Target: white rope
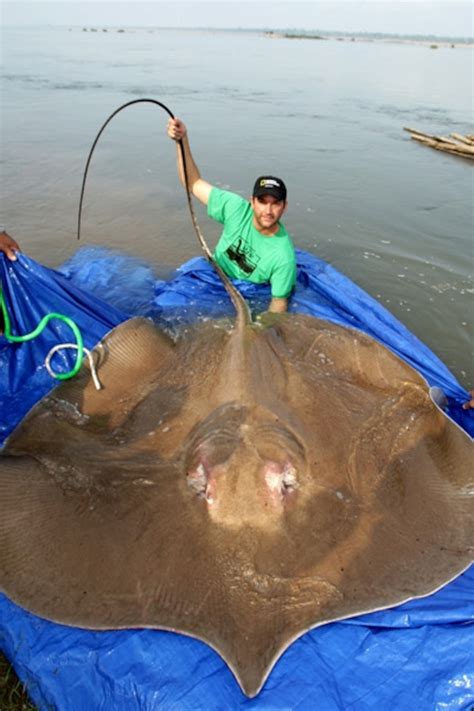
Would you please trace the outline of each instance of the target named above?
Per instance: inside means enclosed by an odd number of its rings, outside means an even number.
[[[50,350],[45,360],[45,365],[47,370],[51,377],[56,378],[56,375],[50,364],[52,356],[58,351],[64,349],[71,349],[78,350],[78,345],[71,343],[63,343],[55,346]],[[94,362],[90,350],[84,347],[83,348],[83,352],[87,355],[92,377],[96,390],[102,389],[102,386],[99,380]]]

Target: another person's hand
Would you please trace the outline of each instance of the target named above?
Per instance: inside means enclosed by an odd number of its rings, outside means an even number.
[[[173,140],[178,141],[183,139],[187,132],[186,126],[180,119],[176,118],[170,118],[168,122],[167,129],[168,136]]]
[[[16,260],[16,252],[21,250],[18,244],[5,230],[0,233],[0,252],[5,253],[8,258],[13,261]]]
[[[466,410],[469,409],[474,409],[474,390],[470,390],[472,391],[469,391],[470,396],[470,400],[466,402],[462,405],[462,408]]]

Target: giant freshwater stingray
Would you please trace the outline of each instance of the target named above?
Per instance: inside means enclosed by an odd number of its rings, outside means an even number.
[[[472,454],[470,438],[432,403],[425,380],[390,351],[362,333],[302,315],[267,316],[253,323],[243,302],[233,295],[239,311],[235,323],[209,321],[186,329],[175,341],[146,319],[133,319],[115,328],[94,350],[103,390],[96,391],[87,364],[78,376],[42,400],[10,437],[0,463],[0,586],[11,599],[37,615],[65,624],[95,629],[150,627],[176,631],[204,640],[225,659],[247,696],[256,695],[279,656],[299,635],[326,622],[384,608],[433,592],[462,572],[472,560]]]
[[[469,566],[473,554],[472,440],[432,402],[425,379],[383,346],[360,332],[299,314],[268,315],[253,323],[245,301],[215,263],[236,310],[236,321],[207,321],[186,329],[174,340],[146,319],[133,319],[112,330],[95,349],[94,357],[103,389],[97,392],[87,363],[76,379],[62,385],[37,404],[9,438],[0,463],[0,588],[14,601],[38,615],[57,622],[94,629],[155,628],[177,631],[204,640],[225,659],[246,695],[255,696],[283,651],[301,634],[324,623],[388,607],[435,592]],[[118,108],[102,126],[87,160],[79,209],[78,238],[87,168],[99,136],[116,113],[137,102],[164,105],[152,99],[136,99]],[[183,148],[180,142],[187,198],[196,234],[209,260],[213,260],[193,214]]]

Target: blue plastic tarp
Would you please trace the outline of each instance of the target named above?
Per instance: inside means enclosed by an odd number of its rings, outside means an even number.
[[[13,263],[0,252],[0,282],[11,324],[12,335],[22,335],[33,331],[44,316],[51,312],[57,312],[73,318],[81,330],[85,346],[90,349],[110,330],[128,317],[126,314],[94,297],[86,291],[78,288],[70,280],[59,273],[42,266],[22,254]],[[38,338],[24,343],[10,343],[0,334],[0,448],[6,438],[36,402],[59,383],[48,374],[44,364],[45,359],[51,348],[60,343],[74,342],[74,336],[69,326],[60,320],[53,319]],[[74,364],[76,352],[63,350],[55,356],[52,365],[59,372],[69,371]]]
[[[0,648],[10,658],[39,708],[63,711],[155,711],[159,709],[303,709],[368,711],[374,709],[466,711],[474,705],[474,658],[472,636],[474,573],[472,568],[435,594],[394,608],[317,628],[296,641],[278,662],[259,696],[251,701],[243,695],[224,661],[204,643],[176,634],[152,630],[96,632],[72,628],[45,621],[19,608],[4,596],[0,596]],[[130,315],[146,315],[171,332],[196,319],[232,314],[232,308],[220,281],[204,259],[192,259],[167,280],[159,279],[148,265],[104,249],[92,248],[82,250],[58,272],[46,269],[23,255],[13,264],[0,256],[0,277],[16,333],[32,330],[45,313],[56,310],[74,318],[84,334],[87,347],[93,346],[105,333]],[[461,408],[468,395],[438,358],[375,300],[324,261],[298,251],[298,283],[289,308],[365,331],[391,348],[448,396],[450,416],[472,433],[474,414]],[[39,341],[19,346],[0,341],[0,436],[6,437],[33,404],[55,386],[41,364],[51,345],[71,339],[58,322]],[[269,298],[269,288],[245,283],[236,283],[256,311],[265,307]],[[69,369],[73,355],[56,366]]]

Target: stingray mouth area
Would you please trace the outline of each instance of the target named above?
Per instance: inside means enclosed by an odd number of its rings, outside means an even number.
[[[196,465],[186,472],[187,485],[197,497],[204,499],[209,506],[216,505],[223,486],[220,486],[221,480],[229,474],[231,478],[241,477],[248,479],[248,471],[245,465],[241,465],[237,462],[225,462],[212,466],[204,452]],[[256,478],[261,484],[261,493],[265,500],[274,507],[282,505],[294,495],[300,486],[297,469],[289,459],[283,461],[261,460],[258,467],[260,475]],[[234,482],[234,491],[238,490],[238,482]]]
[[[262,422],[260,417],[244,408],[235,407],[231,410],[228,406],[224,412],[220,409],[221,417],[212,416],[194,432],[183,463],[183,471],[188,491],[195,500],[203,504],[213,520],[232,527],[250,525],[260,528],[277,524],[280,517],[293,508],[302,493],[304,499],[304,484],[308,471],[304,448],[296,435],[275,418]]]

